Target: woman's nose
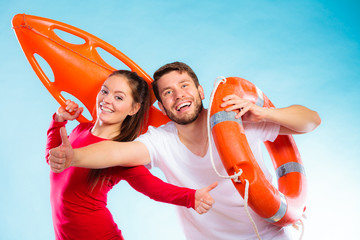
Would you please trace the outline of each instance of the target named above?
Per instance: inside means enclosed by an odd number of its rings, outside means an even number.
[[[111,102],[111,98],[110,94],[106,94],[105,96],[104,94],[102,101],[106,103],[110,103]]]

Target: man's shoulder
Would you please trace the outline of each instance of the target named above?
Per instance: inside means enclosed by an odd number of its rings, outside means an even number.
[[[174,123],[171,121],[167,123],[158,127],[150,126],[149,127],[147,133],[165,133],[172,133],[176,132],[176,128]]]
[[[158,126],[160,127],[149,126],[146,132],[139,136],[136,140],[143,141],[149,141],[151,142],[155,140],[158,141],[167,139],[173,135],[174,134],[176,134],[176,129],[175,125],[171,122],[169,122],[164,125]]]

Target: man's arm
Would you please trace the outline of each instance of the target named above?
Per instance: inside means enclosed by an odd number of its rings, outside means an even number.
[[[318,113],[303,106],[299,105],[293,105],[288,107],[276,109],[259,107],[248,100],[242,99],[236,95],[228,95],[223,99],[225,103],[222,103],[221,107],[227,107],[225,111],[239,111],[235,118],[243,117],[243,121],[251,121],[256,122],[267,121],[275,123],[280,125],[280,134],[284,135],[287,134],[300,134],[309,132],[313,131],[316,127],[320,125],[321,121]]]
[[[146,147],[143,143],[135,141],[133,142],[125,142],[105,141],[84,147],[84,148],[73,149],[67,137],[67,134],[65,128],[61,128],[60,133],[61,133],[62,145],[56,148],[51,149],[49,158],[51,170],[57,173],[61,172],[66,168],[70,166],[89,168],[105,168],[115,166],[123,166],[128,167],[148,164],[150,161],[150,156]]]
[[[276,123],[280,125],[280,130],[279,135],[293,134],[301,134],[310,132],[317,128],[320,124],[321,120],[318,113],[303,106],[299,105],[293,105],[285,108],[273,109],[266,109],[266,114],[263,120]]]

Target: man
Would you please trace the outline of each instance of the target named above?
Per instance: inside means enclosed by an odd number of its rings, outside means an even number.
[[[214,141],[207,138],[207,110],[203,108],[204,91],[192,69],[184,63],[176,62],[163,66],[154,73],[153,89],[158,100],[161,111],[169,117],[172,121],[165,125],[158,128],[149,127],[149,131],[133,142],[124,143],[112,142],[104,142],[84,148],[73,150],[67,142],[66,132],[62,131],[63,145],[50,151],[51,167],[53,171],[58,172],[71,165],[80,167],[101,168],[120,165],[124,166],[147,165],[160,168],[170,183],[186,187],[197,188],[208,185],[218,180],[218,187],[212,191],[212,195],[216,202],[211,211],[204,215],[197,215],[185,209],[178,209],[185,233],[187,239],[199,240],[204,239],[252,239],[256,238],[252,225],[246,214],[243,200],[230,180],[219,179],[213,170],[210,162],[208,149],[210,143],[215,150]],[[242,117],[247,138],[255,157],[267,177],[271,177],[264,166],[259,145],[262,141],[274,141],[278,134],[298,134],[312,131],[319,125],[321,121],[317,113],[303,106],[295,105],[279,109],[269,109],[260,107],[235,95],[225,96],[222,106],[229,111],[238,110],[237,118]],[[286,229],[272,225],[252,212],[253,217],[260,235],[264,239],[289,239]],[[222,175],[227,175],[216,150],[214,156],[216,167]]]

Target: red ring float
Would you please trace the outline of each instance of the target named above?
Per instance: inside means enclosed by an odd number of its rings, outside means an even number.
[[[84,104],[92,116],[93,120],[97,118],[94,110],[96,96],[103,82],[111,72],[116,69],[103,60],[96,48],[100,48],[108,53],[118,59],[146,80],[151,90],[152,78],[134,62],[124,54],[111,45],[100,39],[80,29],[58,21],[40,17],[22,14],[18,14],[13,17],[12,22],[13,28],[24,53],[33,69],[43,84],[56,100],[64,107],[66,99],[60,93],[65,92],[71,94]],[[150,107],[148,125],[159,126],[169,121],[160,111],[153,106]],[[85,43],[81,44],[75,44],[67,42],[56,34],[54,30],[59,30],[83,39]],[[35,54],[39,55],[49,64],[54,75],[54,81],[50,81],[48,77],[36,59]],[[78,119],[79,122],[90,121],[81,115]],[[155,98],[152,92],[152,103],[154,103]]]
[[[249,205],[257,214],[275,225],[282,226],[293,224],[299,220],[305,210],[306,188],[307,185],[304,168],[297,148],[294,140],[291,135],[279,135],[274,142],[264,142],[270,156],[278,178],[278,189],[271,184],[266,178],[255,159],[247,141],[242,124],[241,119],[235,120],[235,112],[226,112],[220,107],[223,97],[230,94],[235,94],[249,100],[258,105],[264,107],[275,107],[268,98],[252,83],[244,79],[235,77],[226,78],[226,83],[220,84],[215,92],[210,114],[211,127],[214,140],[225,169],[230,176],[242,169],[244,173],[239,177],[240,183],[232,182],[243,198],[244,197],[245,185],[245,179],[249,180]]]

